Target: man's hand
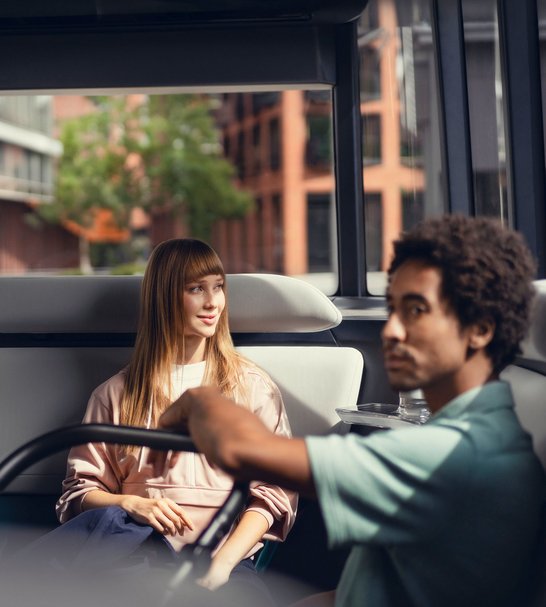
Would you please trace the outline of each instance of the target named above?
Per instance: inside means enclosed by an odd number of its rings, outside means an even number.
[[[200,387],[188,390],[163,413],[158,422],[158,428],[179,431],[189,432],[199,452],[203,453],[212,465],[217,465],[229,472],[234,463],[230,447],[238,443],[242,445],[249,440],[257,440],[258,435],[264,438],[271,436],[271,432],[267,429],[258,417],[243,407],[224,397],[218,389],[211,387]],[[147,460],[154,466],[154,474],[159,475],[163,474],[169,458],[165,452],[152,452]],[[173,457],[171,465],[175,462]]]
[[[201,387],[188,390],[163,413],[159,420],[158,428],[176,431],[189,431],[197,450],[205,456],[209,462],[240,480],[260,480],[273,483],[313,496],[315,491],[304,439],[292,439],[277,435],[270,431],[254,413],[223,396],[216,387]],[[154,473],[158,476],[163,473],[167,458],[164,452],[152,452],[148,460],[154,467]]]
[[[152,526],[155,530],[164,535],[175,535],[178,533],[182,534],[186,528],[193,530],[193,523],[184,510],[172,500],[167,498],[153,499],[130,495],[126,495],[120,505],[136,522]]]

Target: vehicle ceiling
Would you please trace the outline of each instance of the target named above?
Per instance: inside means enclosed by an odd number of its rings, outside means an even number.
[[[130,23],[135,24],[174,19],[180,23],[224,23],[228,21],[242,22],[291,21],[342,23],[357,19],[367,4],[367,0],[208,0],[204,2],[200,0],[47,0],[3,0],[0,4],[0,26],[17,28],[58,26],[63,24],[102,25],[121,23]]]

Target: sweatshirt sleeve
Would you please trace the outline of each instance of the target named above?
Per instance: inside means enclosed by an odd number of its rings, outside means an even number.
[[[62,484],[62,494],[56,505],[56,513],[60,522],[64,523],[81,512],[83,499],[88,492],[98,489],[112,493],[119,493],[121,488],[121,473],[117,462],[116,451],[116,446],[103,443],[90,443],[72,448],[68,455],[66,476]],[[116,376],[96,389],[91,396],[82,423],[96,423],[115,424],[119,423],[119,391],[114,389],[119,376]]]
[[[268,520],[270,527],[269,531],[264,535],[264,539],[283,541],[294,524],[297,509],[298,497],[297,493],[282,488],[278,486],[257,481],[251,484],[249,504],[247,510],[260,512]],[[280,392],[278,388],[265,373],[260,370],[249,370],[247,386],[248,392],[247,398],[251,409],[271,431],[283,436],[291,437],[290,426]]]

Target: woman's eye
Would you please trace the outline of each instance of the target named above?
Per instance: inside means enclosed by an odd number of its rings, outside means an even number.
[[[215,285],[215,289],[218,290],[222,290],[224,285],[223,284],[222,282],[221,284],[219,284]]]

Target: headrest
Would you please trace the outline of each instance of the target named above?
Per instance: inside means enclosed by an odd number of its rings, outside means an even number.
[[[281,275],[265,274],[234,274],[227,277],[230,327],[231,331],[240,333],[261,332],[271,333],[280,332],[300,333],[321,331],[337,326],[342,320],[341,311],[317,288],[301,280]]]
[[[528,336],[522,343],[523,358],[546,362],[546,280],[536,280],[534,284],[536,291],[536,295],[533,304],[531,319],[531,324]]]
[[[0,277],[0,333],[131,333],[136,331],[138,320],[138,308],[142,276],[92,276],[36,277]],[[341,313],[329,299],[315,287],[300,280],[279,275],[253,274],[234,274],[227,276],[230,324],[231,332],[311,332],[324,330],[338,325],[341,321]]]

